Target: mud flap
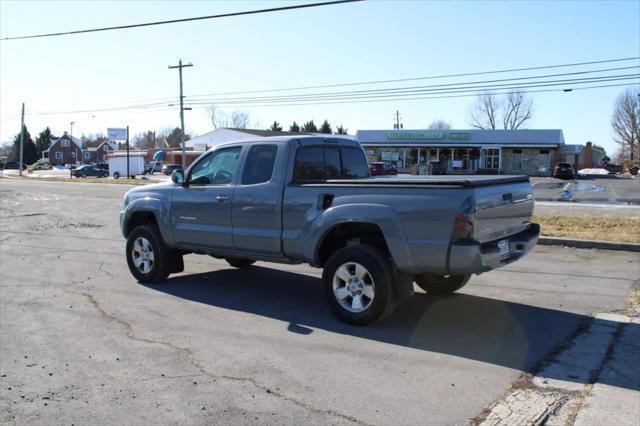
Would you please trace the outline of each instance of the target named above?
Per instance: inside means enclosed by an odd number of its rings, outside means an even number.
[[[170,273],[179,273],[184,271],[184,267],[183,254],[178,250],[171,250],[169,258],[170,262],[169,269]]]

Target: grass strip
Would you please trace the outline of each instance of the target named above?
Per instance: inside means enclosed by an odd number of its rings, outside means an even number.
[[[534,216],[533,222],[541,225],[541,235],[551,237],[561,237],[588,240],[594,240],[618,242],[640,243],[640,218],[589,217],[551,216]]]

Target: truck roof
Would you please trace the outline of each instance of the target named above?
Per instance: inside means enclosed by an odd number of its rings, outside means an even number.
[[[212,148],[209,150],[213,150],[223,146],[227,146],[239,144],[252,143],[284,142],[292,144],[296,144],[300,146],[305,145],[314,145],[327,143],[330,144],[339,144],[361,148],[361,147],[357,140],[354,137],[341,135],[328,135],[303,135],[281,136],[264,137],[254,138],[247,138],[223,143]]]

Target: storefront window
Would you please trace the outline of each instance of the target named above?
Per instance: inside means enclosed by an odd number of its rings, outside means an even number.
[[[512,170],[516,172],[521,172],[522,170],[522,150],[513,150],[512,163]]]
[[[538,162],[538,171],[542,173],[546,173],[550,171],[550,157],[549,150],[541,150],[539,151]]]
[[[485,152],[485,161],[484,168],[491,169],[498,169],[499,167],[499,149],[486,149]]]

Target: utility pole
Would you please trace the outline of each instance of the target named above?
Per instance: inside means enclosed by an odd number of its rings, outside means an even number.
[[[127,174],[126,178],[129,179],[130,177],[130,163],[129,144],[129,127],[127,124],[127,129],[126,148],[127,170]]]
[[[179,59],[179,64],[176,66],[168,66],[169,69],[173,69],[177,68],[179,70],[180,104],[180,109],[181,131],[181,137],[182,159],[182,166],[183,172],[186,168],[185,142],[184,117],[184,113],[183,98],[184,100],[183,92],[183,88],[182,69],[187,67],[191,67],[194,65],[190,63],[183,65],[181,59]]]
[[[20,142],[19,163],[19,176],[22,176],[23,160],[23,155],[24,133],[24,116],[25,106],[23,102],[22,104],[21,123]]]
[[[400,114],[398,110],[396,110],[395,118],[396,122],[394,124],[394,129],[402,129],[403,127],[402,123],[400,123]]]
[[[73,145],[75,151],[76,157],[76,163],[78,160],[78,156],[77,147],[74,142],[73,139],[73,127],[75,123],[73,120],[71,123],[70,121],[70,132],[71,142]]]

